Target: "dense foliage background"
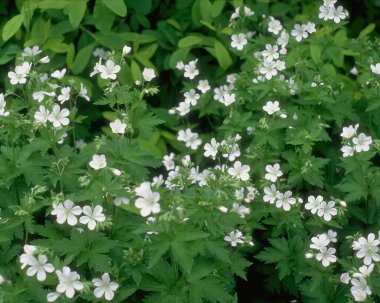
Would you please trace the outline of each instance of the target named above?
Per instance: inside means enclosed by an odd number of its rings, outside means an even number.
[[[24,270],[30,256],[46,256],[56,271],[69,267],[85,280],[72,300],[60,295],[61,302],[99,302],[92,290],[107,272],[115,283],[115,302],[303,302],[342,302],[359,301],[340,274],[347,273],[354,280],[370,285],[371,293],[361,283],[367,302],[377,302],[380,295],[380,270],[376,262],[370,277],[357,275],[364,261],[356,253],[355,242],[375,234],[378,240],[380,226],[379,111],[380,63],[379,46],[380,0],[338,1],[350,15],[335,21],[318,18],[323,1],[163,0],[21,0],[0,2],[0,82],[6,103],[0,107],[0,302],[45,302],[63,278],[50,272],[42,284]],[[267,31],[272,15],[289,34],[285,53],[277,53],[286,66],[270,79],[262,69],[261,52],[277,42],[281,34]],[[98,216],[95,230],[84,224],[60,224],[57,206],[68,200],[91,210],[100,205],[106,217]],[[313,238],[324,233],[329,235],[329,246],[335,246],[337,260],[322,264],[311,244]],[[52,118],[37,124],[36,111],[42,115],[41,105],[51,110],[57,103],[70,110],[70,124]],[[356,150],[353,156],[342,156],[341,147],[360,133],[371,136],[370,149]],[[306,207],[310,197],[320,196],[336,205],[332,218]],[[273,185],[285,195],[290,190],[295,200],[275,205],[264,197]],[[10,74],[25,62],[32,62],[27,84],[13,83]],[[151,219],[147,220],[140,207],[148,198],[160,203],[160,211],[150,210]],[[299,40],[291,33],[296,24],[316,24]],[[94,66],[114,61],[121,69],[103,73]],[[281,175],[268,177],[268,165],[281,164]],[[239,47],[230,43],[242,32],[248,40]],[[25,47],[40,46],[41,54],[25,55]],[[242,241],[233,244],[231,233],[243,232]],[[71,88],[69,99],[58,102],[65,94],[60,88]],[[193,62],[200,75],[186,75]],[[237,160],[249,174],[249,181],[237,165]],[[35,92],[49,92],[39,102]],[[106,155],[107,165],[93,156]],[[184,98],[190,108],[177,107]],[[51,74],[65,68],[62,78]],[[40,64],[44,55],[50,58],[49,64]],[[199,80],[207,80],[208,84],[201,89]],[[126,125],[114,125],[116,118]],[[235,19],[231,17],[236,10],[240,13]],[[40,80],[46,72],[48,81]],[[352,136],[345,135],[355,128]]]

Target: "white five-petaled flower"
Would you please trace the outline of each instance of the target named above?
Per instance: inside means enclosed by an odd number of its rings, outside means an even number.
[[[196,67],[197,59],[189,62],[188,64],[184,65],[184,77],[189,78],[191,80],[195,78],[199,73],[199,71]]]
[[[90,99],[88,95],[87,94],[88,92],[86,87],[81,83],[80,84],[80,89],[79,96],[83,98],[87,101],[90,101]]]
[[[294,36],[297,42],[300,42],[303,38],[307,38],[308,36],[307,26],[303,24],[295,24],[294,28],[291,32],[291,35]]]
[[[26,274],[29,276],[33,276],[37,273],[37,280],[40,281],[44,281],[46,278],[46,273],[51,273],[55,270],[54,266],[50,263],[47,263],[48,259],[47,259],[46,255],[41,254],[36,258],[30,258],[31,263],[27,264],[31,266],[27,269]]]
[[[262,52],[263,57],[268,61],[272,61],[279,58],[278,47],[277,45],[266,44],[266,49],[263,51]]]
[[[209,84],[208,80],[199,80],[199,82],[197,88],[199,90],[204,94],[205,93],[211,88]]]
[[[157,192],[153,192],[151,189],[151,184],[148,182],[143,182],[140,186],[135,189],[135,194],[140,197],[135,201],[135,206],[140,209],[140,214],[144,217],[148,217],[151,213],[156,214],[154,213],[159,213],[161,209],[160,206],[159,202],[160,198],[160,194]]]
[[[286,211],[288,211],[291,209],[291,205],[295,204],[296,203],[296,199],[291,197],[292,196],[292,192],[291,191],[287,191],[284,193],[279,192],[277,195],[276,200],[276,207],[278,208],[282,208]]]
[[[24,48],[23,52],[22,53],[22,58],[26,57],[35,56],[42,52],[39,48],[39,46],[34,46],[32,47],[28,47]]]
[[[210,143],[206,143],[204,147],[205,150],[204,155],[206,157],[212,157],[214,160],[218,152],[218,149],[220,145],[215,139],[216,138],[212,138]]]
[[[278,72],[277,67],[277,63],[274,61],[272,61],[264,60],[263,64],[260,68],[259,70],[261,74],[265,75],[265,78],[268,80],[272,79],[272,77],[276,76]]]
[[[125,45],[122,50],[122,55],[124,56],[129,54],[132,50],[132,48],[127,45]]]
[[[124,134],[127,126],[127,124],[123,123],[122,123],[120,119],[116,119],[116,120],[110,123],[110,127],[113,133],[118,134]]]
[[[231,246],[236,247],[238,243],[239,244],[243,244],[244,242],[244,238],[242,232],[238,230],[228,233],[230,234],[224,237],[224,239],[225,241],[230,242]]]
[[[70,99],[70,94],[71,88],[69,87],[64,87],[61,89],[61,93],[58,97],[58,100],[61,104]]]
[[[142,73],[143,79],[148,82],[150,82],[152,79],[156,77],[155,72],[153,68],[144,68],[143,72]]]
[[[376,63],[375,65],[370,65],[371,71],[375,74],[380,75],[380,63]]]
[[[169,171],[174,169],[175,168],[175,164],[174,160],[175,154],[173,153],[168,154],[170,155],[166,155],[163,157],[163,161],[162,161],[166,169],[167,170]]]
[[[107,165],[106,158],[104,154],[100,154],[102,155],[93,155],[92,159],[93,160],[89,162],[90,167],[91,167],[96,170],[98,170],[106,167]]]
[[[269,202],[270,204],[274,204],[275,201],[279,192],[277,190],[275,185],[273,184],[272,183],[271,187],[265,187],[264,190],[265,196],[264,194],[263,201],[265,202]]]
[[[337,249],[333,248],[322,247],[319,253],[317,253],[316,258],[319,261],[321,261],[323,266],[326,267],[330,265],[330,263],[333,263],[337,261],[337,259],[335,255],[336,250]]]
[[[12,85],[21,84],[25,84],[26,82],[26,78],[29,73],[31,69],[32,63],[24,62],[22,65],[18,66],[15,67],[15,72],[10,71],[8,74],[8,76]]]
[[[111,282],[110,277],[108,273],[104,273],[101,278],[102,279],[96,278],[92,280],[92,281],[95,287],[94,292],[95,297],[100,298],[104,295],[105,299],[109,301],[111,301],[114,297],[114,293],[117,289],[120,286],[115,282]]]
[[[270,32],[274,34],[274,35],[278,35],[279,33],[282,29],[283,28],[280,21],[277,20],[272,17],[270,17],[270,20],[268,24],[268,32]]]
[[[108,79],[115,80],[117,76],[117,74],[120,70],[121,69],[119,65],[117,65],[111,60],[107,60],[106,64],[105,65],[101,65],[101,63],[98,67],[98,72],[100,72],[100,77],[103,79]]]
[[[331,14],[332,18],[336,24],[337,23],[338,23],[342,20],[346,18],[346,14],[343,7],[342,6],[338,6],[336,9],[333,5],[333,7],[331,7]]]
[[[265,175],[265,179],[268,180],[270,180],[272,182],[276,182],[278,177],[281,177],[283,174],[281,170],[280,169],[280,165],[277,163],[272,166],[273,165],[266,165],[266,168],[265,168],[267,172]]]
[[[65,68],[61,70],[58,70],[54,71],[51,75],[51,77],[58,79],[62,79],[64,76],[66,72],[66,68]]]
[[[323,201],[323,197],[320,195],[316,196],[318,197],[310,196],[308,198],[308,203],[305,204],[305,208],[308,210],[310,210],[312,214],[316,214],[317,212],[320,208],[320,206]]]
[[[263,106],[263,110],[269,114],[270,115],[271,115],[280,110],[279,103],[278,101],[273,101],[275,102],[269,101]]]
[[[315,236],[317,237],[312,237],[311,242],[312,240],[312,245],[311,243],[310,248],[318,250],[321,250],[322,248],[327,246],[330,242],[330,241],[326,234],[324,233],[320,235]]]
[[[242,165],[240,161],[236,161],[234,164],[234,167],[230,167],[228,170],[228,174],[239,179],[243,181],[245,181],[249,180],[249,175],[250,167],[247,165]]]
[[[360,133],[357,137],[353,138],[353,140],[352,141],[355,146],[354,147],[356,151],[357,152],[366,151],[370,150],[369,149],[370,144],[372,144],[372,138],[371,136],[367,136],[363,133]]]
[[[231,36],[231,47],[235,48],[238,50],[242,50],[244,47],[248,42],[246,38],[246,35],[242,33],[238,34],[235,34]]]
[[[371,289],[369,287],[365,278],[364,277],[360,277],[357,279],[355,278],[351,279],[351,284],[353,285],[350,290],[351,290],[351,294],[353,295],[356,302],[362,302],[366,301],[366,299],[367,295],[371,295],[372,293]]]
[[[87,225],[90,230],[94,230],[96,226],[96,222],[104,222],[105,220],[105,215],[101,212],[103,211],[103,207],[99,205],[95,206],[94,210],[92,210],[90,206],[84,206],[82,210],[84,216],[81,216],[79,220],[81,224],[87,224]]]
[[[45,123],[49,120],[48,119],[50,113],[49,110],[46,109],[45,106],[41,105],[39,107],[39,111],[37,111],[34,115],[35,120],[40,123]]]
[[[63,125],[67,125],[69,124],[69,120],[67,117],[70,113],[68,109],[64,108],[61,110],[59,105],[55,104],[53,108],[51,113],[48,116],[48,120],[54,124],[52,125],[56,128],[60,128]]]
[[[62,271],[57,269],[56,273],[59,280],[59,284],[57,285],[56,290],[59,293],[65,293],[66,297],[71,298],[73,298],[76,290],[82,290],[84,287],[83,283],[79,281],[80,277],[78,273],[75,271],[71,271],[70,267],[63,267]]]
[[[322,201],[319,206],[319,208],[317,212],[317,214],[319,217],[323,217],[325,221],[330,221],[332,217],[333,215],[334,217],[337,213],[337,209],[333,206],[335,206],[335,202],[333,201],[326,202]]]
[[[358,127],[359,129],[359,124],[357,124],[354,126],[351,125],[347,127],[343,127],[342,131],[343,132],[339,135],[343,138],[349,139],[355,135],[357,131]]]
[[[52,215],[56,215],[57,217],[57,223],[62,224],[66,222],[71,226],[75,226],[77,224],[78,220],[76,216],[79,216],[82,212],[82,210],[80,206],[75,206],[73,201],[69,200],[66,200],[62,203],[61,203],[53,205],[53,209],[51,213]]]
[[[370,233],[367,238],[361,237],[356,241],[353,242],[352,246],[354,250],[358,250],[359,251],[355,254],[359,258],[364,258],[363,262],[364,262],[365,265],[370,265],[373,261],[377,262],[380,261],[380,255],[378,254],[380,241],[377,239],[375,239],[375,235],[372,233]]]
[[[24,253],[20,256],[21,269],[24,269],[26,266],[34,264],[33,263],[35,258],[33,255],[36,251],[37,247],[33,245],[31,245],[25,244],[23,248],[24,249]]]

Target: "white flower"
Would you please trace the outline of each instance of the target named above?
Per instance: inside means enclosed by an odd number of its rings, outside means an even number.
[[[0,285],[4,283],[5,280],[3,276],[0,274]]]
[[[236,81],[237,77],[237,74],[235,73],[233,74],[231,74],[227,75],[226,81],[231,84],[232,84]]]
[[[278,177],[282,176],[283,174],[281,170],[280,169],[280,165],[277,163],[272,166],[273,165],[266,165],[266,168],[265,168],[267,172],[265,175],[265,179],[268,180],[270,180],[272,182],[276,182]]]
[[[101,278],[102,279],[96,278],[92,280],[92,281],[95,287],[94,292],[95,297],[100,298],[104,295],[106,300],[110,301],[112,300],[114,296],[114,292],[119,286],[116,282],[111,282],[110,277],[108,273],[104,273]]]
[[[272,32],[274,35],[278,35],[278,33],[282,30],[282,26],[280,21],[277,20],[272,17],[270,17],[271,19],[268,24],[268,32]]]
[[[73,271],[68,267],[63,267],[62,271],[58,270],[56,272],[57,275],[59,280],[59,284],[57,286],[56,291],[59,293],[65,293],[66,297],[71,298],[73,298],[76,290],[82,290],[84,287],[83,283],[79,281],[80,277],[78,273],[74,271]]]
[[[26,57],[35,56],[42,52],[39,48],[39,46],[33,46],[32,48],[28,47],[27,47],[23,50],[22,57],[22,58]]]
[[[156,77],[155,73],[153,68],[144,68],[143,72],[142,73],[143,79],[148,82],[149,82],[154,78]]]
[[[310,246],[310,248],[318,250],[321,250],[322,248],[327,246],[330,242],[326,234],[322,234],[315,237],[314,237],[311,239],[312,243]]]
[[[106,158],[104,154],[98,155],[94,154],[92,158],[92,161],[89,162],[90,167],[91,167],[96,170],[98,170],[106,167],[107,165]]]
[[[92,210],[90,206],[84,206],[82,210],[84,216],[81,216],[79,220],[81,224],[87,224],[90,230],[94,230],[96,226],[96,222],[104,222],[105,220],[105,215],[101,212],[103,212],[103,207],[99,205],[95,206],[94,210]]]
[[[354,126],[351,125],[347,127],[343,127],[342,133],[339,135],[344,138],[349,139],[355,135],[357,131],[358,127],[359,129],[359,124],[357,124]]]
[[[190,103],[182,102],[180,102],[178,107],[176,107],[176,109],[178,112],[180,116],[184,116],[190,112],[190,105],[191,107]]]
[[[32,95],[33,99],[39,102],[42,102],[44,100],[45,96],[49,96],[51,97],[55,96],[55,93],[54,92],[48,93],[50,92],[41,91],[37,91],[39,92],[34,92]]]
[[[70,99],[70,94],[71,88],[69,87],[64,87],[61,89],[61,93],[58,97],[58,100],[61,104]]]
[[[266,49],[263,51],[262,52],[263,57],[268,61],[272,61],[279,58],[278,47],[277,45],[266,44]]]
[[[185,65],[184,65],[183,61],[178,61],[176,64],[176,68],[180,70],[183,70]]]
[[[371,71],[376,74],[380,75],[380,63],[376,63],[375,65],[370,65]]]
[[[114,205],[116,206],[120,206],[122,204],[127,205],[131,202],[130,201],[129,199],[125,197],[119,196],[120,197],[116,197],[114,200]]]
[[[32,64],[33,63],[24,62],[22,65],[18,66],[15,67],[15,72],[9,72],[8,75],[11,84],[14,85],[19,84],[17,83],[24,84],[26,83],[26,78],[30,71]]]
[[[182,130],[181,129],[178,133],[177,140],[180,141],[185,142],[186,147],[190,147],[191,149],[196,150],[201,143],[202,141],[198,138],[198,134],[191,131],[191,129],[186,129],[186,131]]]
[[[263,106],[263,110],[269,114],[270,115],[271,115],[280,110],[279,103],[278,101],[273,101],[275,102],[269,101]]]
[[[99,67],[102,66],[101,61],[102,63],[102,58],[101,56],[99,60],[95,65],[93,70],[90,74],[90,78],[91,77],[99,73],[100,72]]]
[[[46,256],[42,254],[38,256],[38,258],[33,260],[32,264],[28,264],[31,266],[27,269],[26,274],[29,276],[33,276],[37,273],[37,280],[40,281],[44,281],[46,278],[46,273],[51,273],[55,270],[54,266],[50,263],[47,263],[48,260]]]
[[[209,84],[208,80],[199,80],[199,82],[197,88],[199,90],[203,93],[206,93],[211,88]]]
[[[81,83],[80,84],[80,89],[79,96],[83,98],[87,101],[90,101],[90,99],[88,95],[87,96],[87,92],[88,92],[86,87]]]
[[[309,22],[306,25],[306,31],[310,34],[314,33],[315,31],[316,33],[316,29],[315,25],[316,27],[315,23]]]
[[[307,38],[308,36],[307,28],[306,25],[302,24],[303,25],[297,24],[295,24],[294,28],[291,32],[291,35],[295,37],[296,41],[299,42],[304,38]]]
[[[330,8],[331,10],[332,19],[333,19],[335,23],[339,23],[342,20],[346,18],[346,12],[345,14],[344,9],[342,6],[338,6],[336,9],[334,6]]]
[[[265,75],[265,77],[268,81],[269,80],[274,76],[276,76],[278,72],[276,68],[276,62],[272,61],[270,61],[264,60],[263,64],[264,65],[260,67],[260,70],[259,70],[261,74]]]
[[[37,248],[36,246],[27,244],[23,246],[24,252],[25,253],[20,256],[21,269],[23,269],[27,266],[29,265],[33,265],[35,261],[35,257],[33,255],[35,252]]]
[[[316,255],[316,259],[319,261],[322,261],[322,265],[325,267],[329,266],[331,262],[332,263],[333,263],[337,261],[337,259],[335,255],[336,249],[334,248],[321,247],[320,252]]]
[[[184,71],[184,77],[188,78],[192,80],[193,79],[199,74],[199,70],[196,67],[197,60],[192,60],[194,61],[190,61],[187,65],[184,66],[185,73]]]
[[[45,64],[49,63],[50,62],[50,58],[47,56],[44,57],[39,60],[40,63]]]
[[[371,289],[368,287],[367,282],[364,277],[359,277],[359,279],[352,278],[351,283],[353,285],[351,288],[351,292],[357,302],[362,302],[366,300],[367,295],[371,295],[372,293]]]
[[[236,101],[235,96],[235,94],[234,93],[230,94],[229,93],[225,93],[221,99],[219,101],[223,103],[225,106],[229,106],[230,105]]]
[[[242,50],[244,47],[248,42],[246,38],[245,34],[241,33],[239,34],[235,34],[231,36],[231,47],[236,48],[238,50]]]
[[[247,165],[242,165],[240,161],[235,161],[233,169],[232,167],[228,169],[228,174],[239,179],[243,181],[245,181],[249,180],[249,175],[250,167]]]
[[[159,203],[158,203],[160,199],[160,194],[157,192],[152,192],[151,188],[151,184],[148,182],[143,182],[139,187],[135,189],[135,194],[140,197],[135,201],[135,206],[140,209],[140,214],[144,217],[148,217],[151,213],[156,214],[154,213],[159,213],[161,209]]]
[[[296,203],[296,199],[291,197],[292,196],[292,192],[291,191],[287,191],[284,193],[279,192],[277,195],[276,199],[276,207],[278,208],[282,208],[286,211],[288,211],[291,209],[291,205],[292,205]]]
[[[355,146],[356,153],[357,152],[366,151],[370,150],[369,149],[370,144],[372,144],[372,140],[371,136],[367,136],[363,133],[361,133],[357,136],[359,137],[352,138],[354,139],[352,141]]]
[[[283,48],[285,48],[289,41],[289,34],[285,31],[283,31],[280,36],[277,40],[277,44],[281,46]]]
[[[246,215],[250,214],[250,209],[244,206],[237,203],[233,203],[233,208],[231,210],[232,212],[236,212],[241,218],[245,218],[245,214]]]
[[[345,284],[348,284],[350,282],[351,278],[349,274],[350,273],[345,272],[347,273],[342,273],[340,277],[340,281]]]
[[[76,225],[78,221],[76,217],[77,216],[79,216],[82,212],[82,210],[80,206],[74,206],[74,202],[70,200],[66,200],[62,203],[56,204],[53,205],[53,209],[51,213],[52,215],[56,215],[57,217],[57,222],[58,224],[62,224],[66,222],[71,226],[75,226]]]
[[[353,156],[355,151],[355,148],[350,146],[344,145],[346,146],[343,146],[340,150],[342,151],[343,155],[343,157],[346,157]]]
[[[320,206],[323,201],[323,197],[320,195],[316,196],[318,197],[310,196],[308,198],[308,203],[305,204],[305,208],[308,210],[310,210],[312,214],[316,214],[317,212],[320,208]]]
[[[330,221],[332,217],[333,215],[334,217],[337,213],[337,209],[333,206],[335,206],[335,202],[334,201],[330,201],[327,203],[323,201],[322,203],[321,201],[319,208],[317,212],[317,214],[319,217],[323,217],[325,221]]]
[[[238,243],[239,244],[245,243],[243,242],[244,238],[242,232],[238,230],[228,233],[230,234],[224,237],[224,239],[225,241],[230,242],[231,246],[236,247]]]
[[[122,123],[120,119],[116,119],[116,120],[110,123],[110,127],[113,133],[118,134],[124,134],[127,126],[127,124],[123,123]]]
[[[353,277],[362,277],[364,278],[369,276],[372,272],[374,268],[374,264],[373,263],[368,266],[368,267],[364,265],[359,268],[359,272],[353,274]]]
[[[184,101],[185,103],[190,104],[194,106],[196,105],[198,100],[199,100],[200,96],[194,89],[190,89],[190,91],[184,93],[185,100]]]
[[[125,45],[122,50],[122,54],[123,56],[127,55],[131,52],[132,48],[127,45]]]
[[[321,5],[319,9],[319,17],[320,19],[324,19],[326,21],[332,19],[333,19],[333,12],[332,10],[333,6],[327,5]]]
[[[121,70],[120,66],[115,64],[112,60],[107,60],[106,64],[104,65],[100,65],[98,66],[98,70],[100,73],[100,77],[103,79],[108,79],[115,80],[117,76],[116,74]]]
[[[212,157],[214,160],[218,152],[218,149],[220,145],[215,139],[216,138],[212,138],[210,143],[206,143],[204,147],[205,150],[204,155],[206,157]]]
[[[365,265],[370,265],[372,262],[372,260],[376,262],[380,261],[380,255],[378,254],[380,241],[376,239],[374,234],[370,233],[366,240],[364,237],[360,237],[358,240],[353,242],[353,249],[359,251],[355,254],[359,258],[364,258],[363,262],[364,262]]]
[[[66,72],[66,68],[62,69],[61,71],[59,70],[54,71],[51,75],[51,77],[58,79],[62,79],[64,76]]]
[[[68,109],[64,108],[61,110],[59,105],[55,104],[51,112],[48,117],[48,120],[54,124],[52,125],[56,128],[60,128],[63,125],[67,125],[69,124],[69,120],[67,117],[70,113]]]
[[[328,230],[327,235],[327,236],[330,241],[331,242],[336,243],[337,241],[337,232],[336,232],[332,230]]]
[[[39,106],[39,111],[37,111],[34,115],[35,120],[38,122],[42,123],[46,123],[48,119],[49,114],[50,112],[42,105]]]
[[[56,292],[52,292],[52,293],[47,294],[47,301],[49,302],[53,302],[57,300],[60,296],[61,294]]]
[[[166,169],[167,170],[169,171],[174,169],[175,167],[175,163],[173,159],[174,159],[175,155],[174,153],[170,153],[169,155],[165,155],[162,162],[163,162],[164,165]]]
[[[265,194],[263,198],[264,202],[269,202],[270,204],[274,204],[275,201],[279,192],[277,190],[275,185],[273,184],[272,183],[271,187],[266,187],[264,188],[264,192]]]

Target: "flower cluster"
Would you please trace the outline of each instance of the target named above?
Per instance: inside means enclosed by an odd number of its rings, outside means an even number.
[[[326,233],[320,234],[315,237],[311,238],[312,245],[311,243],[310,248],[315,250],[319,252],[315,256],[316,259],[321,262],[324,267],[328,267],[331,263],[335,263],[337,261],[337,257],[335,255],[336,249],[332,247],[326,247],[331,243],[337,243],[337,233],[331,230]],[[311,258],[315,255],[311,252],[306,254],[306,258]]]
[[[337,0],[324,0],[324,4],[320,6],[319,11],[319,18],[325,20],[325,21],[330,20],[334,20],[335,23],[340,23],[341,20],[343,20],[348,17],[348,12],[344,10],[345,9],[341,6],[335,7]]]
[[[318,197],[310,196],[308,198],[308,203],[305,204],[305,209],[309,210],[312,214],[316,214],[320,217],[323,217],[324,221],[329,221],[331,220],[333,216],[337,215],[338,211],[335,207],[335,201],[333,201],[325,202],[323,197],[320,195],[316,196]]]
[[[344,127],[341,134],[340,135],[343,139],[343,148],[342,146],[341,150],[343,153],[343,157],[348,157],[353,156],[355,152],[358,153],[369,150],[369,148],[373,141],[371,136],[368,136],[363,133],[357,134],[357,131],[359,127],[359,124],[354,125],[356,126],[351,125],[347,127]]]

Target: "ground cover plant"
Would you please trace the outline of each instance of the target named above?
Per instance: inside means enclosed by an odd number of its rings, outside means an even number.
[[[4,77],[0,105],[0,302],[264,302],[378,302],[380,295],[380,195],[379,142],[380,44],[376,24],[353,19],[344,2],[332,0],[312,1],[226,1],[222,0],[168,1],[132,1],[126,0],[68,1],[30,0],[2,6],[4,12],[15,12],[3,21],[0,60]],[[376,7],[377,1],[369,1],[369,7]]]

